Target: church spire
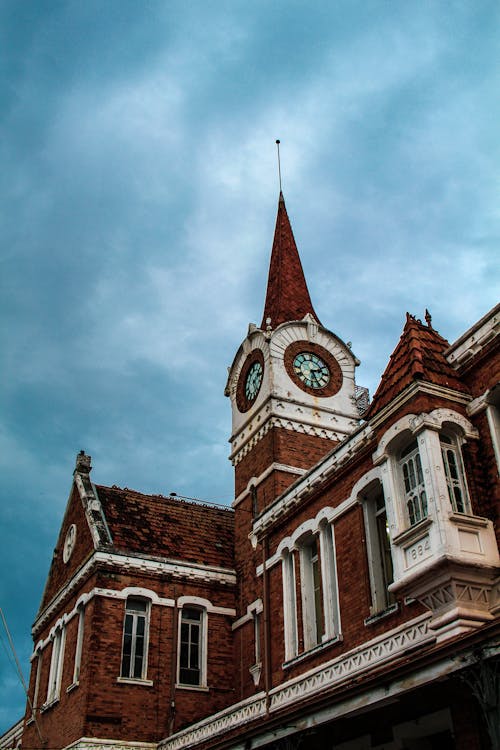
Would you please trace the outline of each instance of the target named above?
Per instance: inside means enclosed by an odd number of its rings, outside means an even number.
[[[274,329],[282,323],[294,320],[302,320],[307,313],[311,314],[316,321],[320,322],[312,305],[297,248],[287,212],[283,195],[280,191],[276,224],[270,263],[265,305],[261,327],[264,331],[269,325]]]

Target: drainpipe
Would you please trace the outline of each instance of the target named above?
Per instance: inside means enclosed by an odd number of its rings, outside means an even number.
[[[175,688],[176,680],[177,658],[177,644],[178,622],[178,606],[175,585],[173,591],[174,604],[172,626],[172,641],[171,664],[170,697],[170,712],[168,732],[169,737],[174,732],[175,712],[176,712],[175,701]]]

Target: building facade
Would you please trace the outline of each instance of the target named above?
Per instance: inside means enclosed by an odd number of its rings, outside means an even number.
[[[350,346],[322,325],[312,305],[284,201],[280,194],[263,320],[259,328],[251,324],[229,370],[226,392],[232,407],[231,459],[235,473],[235,498],[232,509],[93,484],[89,455],[77,456],[73,484],[33,634],[34,644],[28,703],[22,731],[22,748],[74,748],[79,750],[153,748],[160,750],[282,748],[496,750],[500,747],[498,632],[500,604],[498,526],[500,499],[500,405],[499,304],[451,346],[434,328],[428,312],[423,322],[410,315],[371,403],[355,380],[356,358]]]

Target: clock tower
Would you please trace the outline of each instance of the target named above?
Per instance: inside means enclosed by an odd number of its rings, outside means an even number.
[[[251,324],[230,368],[225,393],[231,398],[232,412],[231,460],[235,468],[235,506],[250,499],[251,512],[255,516],[271,503],[294,481],[358,426],[359,418],[355,395],[355,367],[358,362],[348,346],[320,323],[312,305],[282,193],[280,193],[263,318],[260,327]]]

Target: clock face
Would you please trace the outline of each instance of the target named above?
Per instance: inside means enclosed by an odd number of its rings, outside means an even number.
[[[254,405],[262,385],[265,368],[264,357],[262,351],[256,348],[251,351],[246,358],[242,366],[239,374],[236,392],[236,403],[238,410],[242,413],[249,411]]]
[[[245,396],[249,401],[253,401],[259,392],[262,381],[263,373],[263,367],[260,361],[255,361],[251,366],[246,377],[245,384]]]
[[[76,527],[73,523],[69,528],[67,532],[63,548],[63,559],[64,563],[68,562],[70,558],[74,548],[76,540]]]
[[[304,351],[297,354],[293,361],[293,368],[296,375],[302,382],[306,386],[313,389],[321,389],[326,387],[330,380],[330,371],[326,363],[317,355],[311,352]]]

